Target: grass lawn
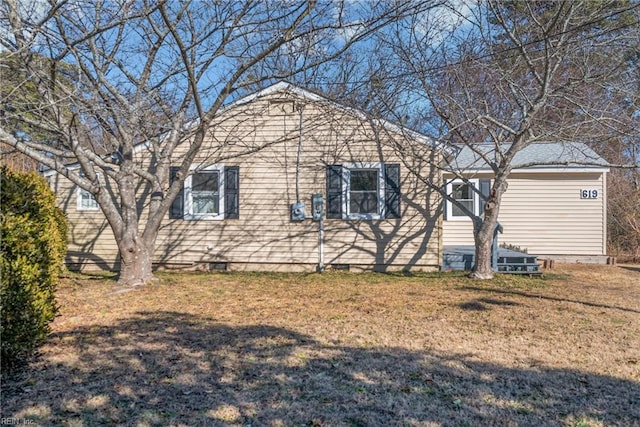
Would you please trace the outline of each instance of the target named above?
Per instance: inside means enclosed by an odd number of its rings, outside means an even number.
[[[60,315],[53,324],[53,334],[27,372],[2,381],[2,415],[45,425],[164,425],[187,426],[216,425],[262,426],[513,425],[568,425],[573,426],[640,425],[640,269],[606,266],[562,265],[544,278],[500,277],[490,282],[475,282],[458,274],[391,275],[332,272],[324,274],[162,274],[157,284],[131,290],[118,289],[113,279],[75,274],[65,278],[59,290]]]

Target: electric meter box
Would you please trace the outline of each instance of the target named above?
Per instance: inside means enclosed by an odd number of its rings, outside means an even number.
[[[291,220],[294,221],[304,221],[306,216],[305,209],[305,204],[302,202],[296,202],[291,205]]]
[[[314,193],[312,196],[312,219],[316,221],[322,220],[324,214],[323,209],[323,199],[322,194]]]

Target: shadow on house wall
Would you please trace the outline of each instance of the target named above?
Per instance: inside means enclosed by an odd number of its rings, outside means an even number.
[[[440,265],[440,198],[427,183],[438,185],[441,178],[436,166],[440,155],[426,143],[413,141],[396,128],[388,129],[377,122],[328,104],[310,104],[294,96],[256,102],[231,111],[213,125],[193,166],[222,165],[238,165],[240,169],[240,219],[226,219],[222,221],[164,219],[158,236],[154,260],[155,266],[204,267],[218,263],[251,265],[253,269],[313,269],[318,262],[318,225],[309,220],[299,223],[290,220],[290,203],[305,200],[309,214],[311,193],[322,193],[326,197],[326,168],[330,165],[364,162],[396,164],[401,168],[401,218],[368,220],[338,219],[325,220],[324,265],[348,265],[378,271],[421,268],[434,269]],[[75,241],[70,257],[80,264],[92,262],[102,269],[117,268],[117,246],[113,242],[114,260],[110,262],[104,254],[104,242],[97,236],[107,233],[107,222],[95,225],[95,236],[83,236],[84,241]],[[138,213],[144,217],[149,196],[149,186],[143,183],[138,188]],[[150,156],[149,172],[153,172],[153,152]],[[117,198],[115,191],[109,186],[112,197]]]
[[[440,154],[423,143],[408,149],[404,135],[393,134],[374,123],[326,108],[312,111],[303,117],[302,128],[294,106],[289,112],[273,116],[269,109],[253,110],[247,116],[228,119],[219,135],[213,129],[208,152],[203,152],[200,164],[231,164],[240,166],[240,220],[203,221],[173,220],[164,223],[156,258],[158,264],[226,263],[241,265],[251,265],[253,269],[313,269],[318,262],[318,224],[308,219],[302,222],[290,221],[291,203],[304,200],[310,219],[312,193],[323,193],[326,208],[326,168],[330,165],[362,162],[396,164],[401,168],[401,204],[402,218],[369,220],[325,219],[324,265],[350,265],[377,271],[419,268],[437,268],[440,263],[440,198],[424,180],[436,185],[440,180],[439,169],[432,166],[439,161]]]

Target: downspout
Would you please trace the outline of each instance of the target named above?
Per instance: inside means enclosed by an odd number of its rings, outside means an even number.
[[[321,273],[325,270],[324,261],[324,221],[322,216],[318,222],[319,224],[319,237],[318,264],[317,271]]]
[[[295,185],[296,197],[296,202],[298,203],[300,202],[299,175],[301,155],[302,146],[303,138],[303,120],[304,104],[298,103],[297,105],[297,109],[299,113],[299,137],[297,150],[296,165],[295,179],[296,179]]]

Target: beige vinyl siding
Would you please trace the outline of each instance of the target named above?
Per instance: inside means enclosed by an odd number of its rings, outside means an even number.
[[[110,227],[100,210],[78,210],[77,206],[78,194],[78,187],[70,181],[56,174],[51,176],[50,183],[52,189],[56,192],[58,205],[66,214],[69,226],[68,250],[65,262],[72,269],[97,268],[105,270],[110,270],[117,267],[118,259],[118,249]]]
[[[239,166],[240,179],[239,186],[240,218],[219,220],[164,219],[156,244],[154,263],[170,266],[187,266],[201,263],[228,262],[231,269],[313,270],[318,262],[318,223],[311,220],[311,194],[323,193],[326,211],[326,165],[354,162],[381,162],[401,164],[402,219],[391,219],[349,221],[333,219],[325,221],[324,263],[329,267],[333,264],[348,264],[353,268],[384,270],[409,269],[436,269],[440,263],[441,220],[438,215],[439,195],[427,193],[397,155],[396,144],[390,139],[400,137],[386,132],[373,133],[370,124],[327,105],[306,101],[303,114],[302,148],[297,166],[300,122],[299,112],[293,102],[297,99],[284,94],[277,94],[270,99],[262,99],[230,109],[212,126],[194,165]],[[92,248],[94,257],[114,259],[113,248],[117,252],[113,238],[103,231],[97,238],[100,244]],[[97,230],[96,225],[89,225],[84,213],[71,215],[78,232],[73,237],[79,241],[92,240],[91,230]],[[290,206],[296,199],[296,179],[299,187],[300,201],[305,202],[308,219],[302,222],[290,221]],[[142,149],[138,154],[142,162],[149,153]],[[419,149],[430,152],[423,143]],[[179,146],[176,155],[187,148]],[[67,209],[71,214],[75,205]]]
[[[504,226],[504,233],[498,236],[500,242],[526,248],[531,253],[539,255],[601,255],[606,253],[606,234],[604,173],[598,172],[591,173],[577,172],[565,172],[563,173],[515,173],[511,175],[507,192],[503,195],[499,218],[499,222]],[[443,229],[443,245],[473,245],[473,240],[471,221],[454,221],[446,220]],[[598,199],[580,199],[581,189],[597,189],[599,194]]]
[[[276,109],[273,104],[258,101],[229,118],[212,133],[212,141],[237,141],[230,149],[240,152],[264,146],[254,153],[220,162],[227,166],[236,165],[240,167],[240,220],[198,221],[176,220],[166,221],[158,243],[157,259],[164,263],[230,262],[232,268],[246,269],[274,268],[272,264],[280,264],[279,269],[313,269],[318,262],[319,238],[318,223],[309,219],[302,222],[289,221],[291,204],[296,201],[296,178],[299,186],[300,201],[305,203],[308,219],[311,214],[311,195],[316,192],[326,196],[326,166],[351,162],[373,162],[402,163],[391,144],[383,142],[376,144],[370,131],[352,116],[307,104],[303,113],[303,132],[299,167],[296,167],[299,139],[299,114],[289,103],[279,102]],[[357,268],[378,269],[433,269],[439,265],[439,232],[436,212],[437,200],[434,195],[428,208],[426,191],[419,190],[414,176],[401,166],[404,213],[401,219],[347,221],[334,219],[325,220],[324,261],[326,265],[347,264]],[[414,200],[419,197],[423,205],[422,213],[408,207],[407,200]],[[222,157],[232,156],[227,147]]]

